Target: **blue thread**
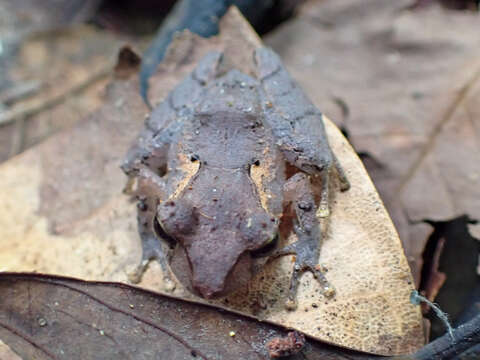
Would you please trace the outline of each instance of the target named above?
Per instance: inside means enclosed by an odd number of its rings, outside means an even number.
[[[422,301],[423,302],[430,306],[434,311],[437,316],[444,324],[453,342],[454,341],[455,342],[454,334],[453,333],[453,329],[448,319],[448,315],[440,309],[438,305],[434,303],[433,303],[423,296],[419,294],[418,290],[413,290],[410,296],[410,302],[415,305],[419,305]]]

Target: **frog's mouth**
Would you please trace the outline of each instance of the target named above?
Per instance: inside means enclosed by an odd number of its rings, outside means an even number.
[[[170,266],[179,281],[191,292],[203,298],[212,299],[222,297],[247,284],[250,280],[252,276],[252,259],[248,251],[239,254],[234,252],[221,255],[217,252],[211,252],[202,250],[202,256],[194,251],[197,249],[187,249],[181,246],[177,246],[171,259]]]

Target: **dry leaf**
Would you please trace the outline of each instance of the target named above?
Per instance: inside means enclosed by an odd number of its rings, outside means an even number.
[[[24,40],[18,50],[18,54],[9,69],[9,73],[12,83],[8,89],[21,91],[21,88],[33,83],[35,87],[25,96],[20,96],[8,106],[0,111],[0,162],[36,144],[58,131],[70,127],[103,103],[103,90],[108,82],[108,76],[113,66],[114,59],[122,40],[109,33],[84,25],[31,36]]]
[[[125,151],[142,124],[146,110],[138,95],[137,83],[131,82],[111,84],[107,104],[72,130],[58,135],[36,149],[11,160],[0,168],[0,187],[9,190],[0,195],[0,234],[2,250],[0,260],[4,271],[34,271],[67,275],[88,279],[126,281],[127,275],[140,260],[140,244],[136,232],[135,207],[121,192],[126,180],[119,168]],[[229,308],[258,316],[264,320],[297,329],[317,339],[349,348],[381,354],[394,354],[412,352],[423,344],[420,309],[408,301],[414,286],[396,231],[360,161],[339,131],[326,119],[327,132],[331,146],[346,170],[352,184],[350,191],[341,194],[335,191],[330,221],[320,260],[329,269],[328,278],[337,289],[337,295],[330,301],[321,297],[318,285],[308,273],[304,275],[298,292],[299,308],[292,313],[284,309],[285,294],[292,263],[288,256],[273,262],[246,288],[227,298]],[[236,11],[232,11],[224,18],[222,36],[206,40],[185,33],[177,38],[151,84],[152,100],[161,100],[178,81],[191,71],[199,59],[211,49],[221,49],[244,71],[248,70],[253,49],[260,45],[258,38]],[[161,268],[154,262],[145,275],[141,286],[159,291],[163,291]],[[173,295],[200,301],[178,285]],[[228,305],[225,300],[211,303],[224,307]]]

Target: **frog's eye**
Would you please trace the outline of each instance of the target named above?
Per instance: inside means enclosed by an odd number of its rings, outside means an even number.
[[[252,171],[254,171],[256,170],[254,169],[259,167],[261,163],[260,160],[256,159],[252,159],[250,163],[248,163],[247,168],[250,175],[250,176],[252,175]]]
[[[267,255],[271,252],[276,248],[278,243],[279,235],[277,232],[273,237],[269,239],[264,243],[262,247],[251,252],[252,257],[263,257]]]
[[[199,156],[197,154],[193,154],[192,156],[191,154],[190,160],[191,162],[195,162],[199,160]]]

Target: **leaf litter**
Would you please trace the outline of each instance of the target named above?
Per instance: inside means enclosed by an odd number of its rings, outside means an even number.
[[[121,193],[125,179],[118,168],[125,150],[142,122],[146,109],[138,96],[138,84],[134,81],[113,83],[109,87],[106,104],[71,130],[60,134],[35,149],[11,160],[0,167],[2,187],[11,190],[2,195],[2,245],[1,262],[4,271],[35,271],[73,276],[94,280],[126,281],[128,271],[140,260],[140,246],[136,232],[134,206]],[[327,131],[333,148],[356,183],[347,194],[336,197],[329,234],[322,252],[322,260],[329,268],[329,278],[337,287],[338,295],[332,302],[322,300],[315,290],[316,283],[305,274],[299,291],[300,307],[296,312],[285,312],[281,294],[292,265],[289,259],[276,263],[278,267],[266,270],[268,277],[243,290],[227,304],[221,302],[216,305],[256,315],[264,320],[296,328],[315,338],[346,347],[382,354],[392,354],[413,351],[423,344],[420,310],[409,303],[409,296],[414,287],[397,235],[375,190],[358,159],[338,130],[327,120]],[[243,66],[250,61],[242,57],[259,44],[251,29],[234,14],[224,19],[225,29],[220,37],[206,40],[185,34],[178,38],[170,53],[170,58],[161,67],[152,84],[153,99],[161,100],[175,83],[192,69],[198,59],[210,49],[224,49]],[[153,263],[140,286],[162,292],[161,268]],[[198,301],[178,285],[173,295]],[[313,93],[312,98],[320,106],[317,96]],[[237,300],[246,294],[244,303]]]

